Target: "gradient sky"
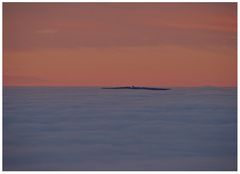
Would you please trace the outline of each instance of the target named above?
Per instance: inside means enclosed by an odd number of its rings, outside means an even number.
[[[3,58],[4,85],[9,86],[95,86],[121,86],[129,85],[152,86],[237,86],[237,3],[144,3],[140,4],[128,3],[68,3],[62,4],[54,3],[3,3],[3,46],[4,51]]]

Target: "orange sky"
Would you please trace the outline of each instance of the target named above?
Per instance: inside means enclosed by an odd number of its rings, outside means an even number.
[[[4,52],[3,56],[4,86],[11,86],[124,86],[128,85],[151,86],[237,86],[237,77],[237,3],[145,3],[141,4],[125,3],[91,3],[76,3],[66,4],[36,3],[32,4],[24,3],[3,3],[3,45]]]

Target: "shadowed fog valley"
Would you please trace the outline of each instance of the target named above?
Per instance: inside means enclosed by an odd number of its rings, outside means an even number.
[[[236,134],[237,122],[237,88],[173,88],[172,90],[160,91],[136,90],[104,90],[99,88],[29,87],[5,87],[3,93],[3,164],[4,170],[236,170],[237,146]]]

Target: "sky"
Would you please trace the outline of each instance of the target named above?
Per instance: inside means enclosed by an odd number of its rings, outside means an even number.
[[[3,3],[3,80],[4,86],[124,86],[128,85],[145,86],[184,86],[188,87],[199,86],[237,86],[237,3],[231,3],[61,3]]]

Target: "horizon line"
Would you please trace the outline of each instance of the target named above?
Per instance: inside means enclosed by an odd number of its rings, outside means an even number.
[[[5,87],[116,87],[129,86],[129,85],[118,85],[120,86],[115,85],[97,86],[78,85],[2,85],[3,89]],[[141,86],[135,85],[138,87],[162,87],[179,88],[236,88],[239,86],[219,86],[209,85],[193,86]],[[130,87],[131,86],[133,85],[130,85]]]

